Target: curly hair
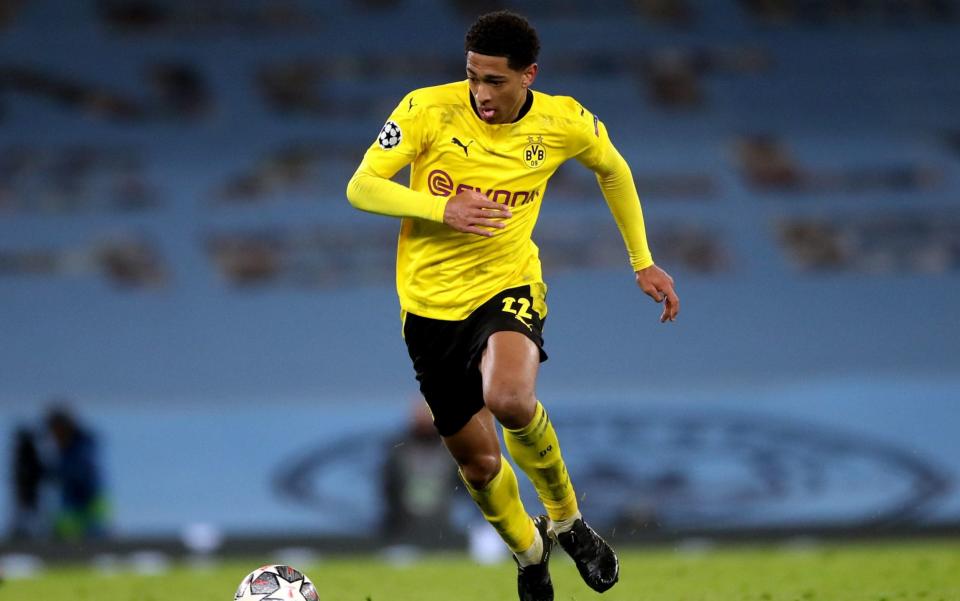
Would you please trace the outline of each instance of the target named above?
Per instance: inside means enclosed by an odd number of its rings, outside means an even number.
[[[474,52],[485,55],[506,57],[510,68],[519,71],[536,62],[540,48],[539,38],[536,31],[524,17],[506,10],[502,10],[481,15],[469,29],[465,37],[465,52]]]

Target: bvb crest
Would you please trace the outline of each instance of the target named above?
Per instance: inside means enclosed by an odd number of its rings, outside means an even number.
[[[524,147],[523,154],[523,159],[526,165],[531,168],[536,168],[543,164],[545,157],[545,149],[543,145],[543,136],[538,136],[535,138],[532,136],[528,136],[529,144]]]

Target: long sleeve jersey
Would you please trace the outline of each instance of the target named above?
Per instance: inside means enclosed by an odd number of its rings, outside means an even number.
[[[504,289],[524,285],[541,288],[536,298],[546,297],[539,256],[532,235],[550,176],[569,158],[574,158],[593,171],[625,242],[631,267],[636,271],[654,264],[646,239],[642,212],[630,168],[612,144],[603,123],[572,98],[530,91],[524,110],[514,123],[488,125],[475,113],[467,81],[419,89],[406,95],[383,126],[348,185],[347,197],[360,210],[402,218],[398,244],[396,284],[402,310],[433,319],[459,320]],[[442,223],[447,200],[465,189],[473,189],[510,208],[512,216],[491,238],[460,232]],[[411,167],[409,187],[389,179],[409,163]],[[546,305],[533,307],[545,318]]]

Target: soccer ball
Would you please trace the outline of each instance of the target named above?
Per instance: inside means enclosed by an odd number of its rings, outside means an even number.
[[[258,568],[246,576],[238,587],[234,601],[319,601],[318,594],[312,582],[306,575],[292,567],[284,565],[266,565]]]

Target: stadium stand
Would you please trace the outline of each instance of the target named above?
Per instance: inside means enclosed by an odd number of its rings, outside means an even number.
[[[11,1],[0,1],[0,245],[0,416],[23,417],[29,403],[62,390],[102,418],[109,447],[129,451],[148,424],[175,430],[180,419],[197,419],[175,457],[184,463],[213,424],[238,433],[266,406],[303,408],[322,439],[333,428],[385,427],[404,409],[402,400],[414,386],[399,339],[392,267],[397,223],[352,211],[343,195],[346,182],[388,113],[409,89],[462,78],[462,30],[487,3],[464,0],[188,0]],[[656,259],[677,277],[685,313],[670,333],[652,329],[656,313],[633,289],[621,242],[591,174],[574,163],[562,167],[549,188],[537,233],[552,295],[544,389],[564,409],[585,393],[657,403],[683,394],[757,400],[759,386],[791,386],[806,378],[853,377],[855,384],[818,388],[823,405],[798,403],[844,423],[859,415],[867,434],[923,438],[941,471],[923,472],[924,504],[942,494],[934,510],[910,514],[940,522],[960,522],[960,497],[940,485],[960,478],[960,451],[947,435],[902,426],[903,413],[861,415],[862,399],[875,395],[892,408],[914,403],[913,388],[881,388],[892,381],[937,381],[935,416],[950,412],[960,346],[956,306],[960,299],[960,44],[960,10],[949,0],[696,2],[691,0],[511,2],[533,20],[544,38],[538,89],[573,95],[603,119],[635,174]],[[138,467],[117,457],[112,465],[119,532],[170,532],[178,525],[177,500],[152,498],[129,483]],[[338,525],[265,492],[247,506],[220,507],[224,528],[243,530],[245,513],[271,511],[287,529],[309,520],[321,531]],[[200,459],[186,480],[208,491],[230,489],[225,474],[206,478],[215,464]],[[683,478],[664,472],[649,480],[653,504],[681,493]],[[375,516],[374,492],[363,489],[345,503]],[[160,453],[149,455],[161,482],[179,482]],[[822,515],[861,516],[836,494]],[[305,433],[274,445],[286,457],[314,438]],[[248,449],[225,463],[269,468]],[[383,417],[345,413],[345,402],[383,409]],[[624,508],[624,521],[643,522],[650,508]],[[674,523],[702,526],[693,504]],[[710,523],[747,524],[719,511]],[[211,435],[212,444],[232,445],[229,435]],[[764,407],[788,415],[784,399]],[[171,412],[151,421],[152,406]],[[810,499],[785,495],[796,508]]]

